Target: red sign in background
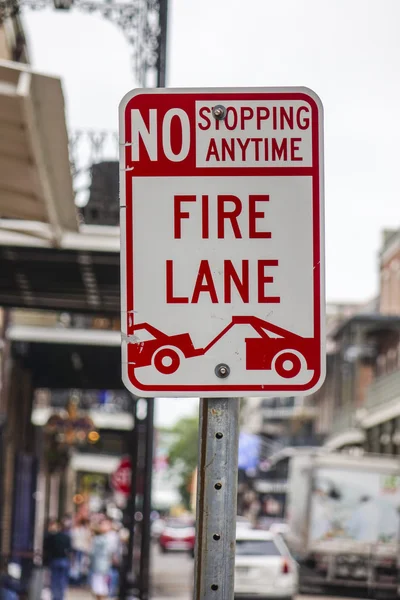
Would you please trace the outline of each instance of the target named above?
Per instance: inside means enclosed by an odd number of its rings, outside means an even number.
[[[116,471],[112,474],[111,479],[111,486],[115,492],[123,494],[127,496],[130,494],[131,488],[132,467],[130,458],[125,456],[121,461]]]

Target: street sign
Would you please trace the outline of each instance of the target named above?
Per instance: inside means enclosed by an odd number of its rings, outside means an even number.
[[[129,457],[123,457],[118,467],[115,472],[111,476],[111,481],[110,481],[112,489],[116,492],[124,495],[129,496],[131,490],[131,486],[132,468],[131,461]]]
[[[147,89],[131,91],[122,101],[120,111],[122,313],[123,379],[127,389],[142,396],[260,396],[309,394],[322,384],[325,370],[324,339],[323,170],[322,104],[317,96],[305,87],[274,89]]]

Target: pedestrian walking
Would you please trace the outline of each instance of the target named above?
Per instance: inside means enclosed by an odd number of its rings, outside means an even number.
[[[44,540],[44,563],[50,568],[51,581],[50,585],[51,589],[52,600],[64,600],[65,592],[68,586],[71,550],[71,541],[70,537],[56,520],[52,520],[49,524],[48,531]]]
[[[110,575],[113,562],[114,549],[114,545],[109,535],[111,529],[111,525],[109,519],[104,519],[97,527],[92,541],[91,570],[91,587],[93,595],[99,600],[103,600],[109,597]]]
[[[71,529],[71,536],[73,552],[73,559],[71,569],[71,577],[76,584],[81,584],[85,583],[88,570],[89,557],[91,549],[91,533],[88,519],[83,519]]]
[[[110,573],[109,594],[112,599],[118,596],[119,582],[119,572],[122,559],[123,547],[120,532],[121,528],[121,524],[116,521],[114,521],[108,534],[107,533],[112,549],[112,564]]]

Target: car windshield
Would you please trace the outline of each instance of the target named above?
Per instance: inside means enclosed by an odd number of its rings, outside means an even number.
[[[260,540],[246,539],[236,540],[236,555],[241,556],[248,556],[252,555],[259,556],[280,556],[280,552],[273,540]]]
[[[142,342],[151,341],[156,339],[155,336],[145,329],[143,329],[145,328],[137,330],[136,336],[137,335],[138,341]]]

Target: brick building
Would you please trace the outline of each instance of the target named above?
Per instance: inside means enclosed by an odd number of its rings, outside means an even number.
[[[400,314],[400,230],[385,230],[383,233],[383,245],[380,257],[380,312],[383,314]]]

